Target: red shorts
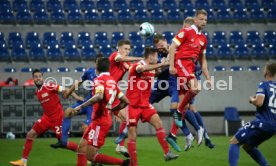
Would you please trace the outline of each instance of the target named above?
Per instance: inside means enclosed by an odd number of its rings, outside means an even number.
[[[41,118],[36,121],[32,128],[34,130],[35,130],[38,135],[39,135],[46,132],[46,131],[50,129],[55,132],[57,138],[60,139],[61,139],[62,132],[61,128],[63,119],[63,116],[59,116],[61,117],[59,118],[55,121],[50,121],[48,117],[44,116],[41,117]]]
[[[92,121],[92,122],[86,130],[83,135],[83,137],[86,141],[87,139],[88,145],[96,146],[95,147],[99,148],[103,146],[105,142],[105,139],[109,131],[111,126],[112,126],[112,121],[108,122],[101,123],[97,123]]]
[[[130,126],[137,126],[139,120],[141,117],[141,121],[144,123],[145,122],[149,122],[152,116],[158,112],[156,110],[151,104],[147,107],[134,107],[130,105],[127,108],[127,125]]]

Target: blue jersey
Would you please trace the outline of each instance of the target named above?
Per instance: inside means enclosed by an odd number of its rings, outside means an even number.
[[[257,107],[257,111],[256,115],[257,119],[259,119],[264,122],[267,122],[276,126],[276,82],[270,81],[263,81],[265,82],[261,82],[256,93],[256,95],[263,95],[265,96],[263,105],[261,107]]]
[[[93,81],[96,77],[97,77],[95,68],[90,68],[84,72],[81,77],[82,82],[83,81],[86,81],[87,80],[91,82],[91,86]],[[90,89],[89,95],[85,98],[89,98],[88,99],[92,97],[92,87],[89,87]]]

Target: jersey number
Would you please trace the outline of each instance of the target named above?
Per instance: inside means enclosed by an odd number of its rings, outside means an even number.
[[[111,109],[112,107],[112,105],[115,99],[117,92],[116,90],[109,90],[109,93],[111,96],[106,107],[106,108]]]
[[[270,92],[272,92],[272,94],[269,99],[269,107],[274,108],[275,109],[271,109],[272,113],[276,113],[276,110],[275,110],[276,108],[276,98],[275,97],[276,89],[271,87],[270,88]]]

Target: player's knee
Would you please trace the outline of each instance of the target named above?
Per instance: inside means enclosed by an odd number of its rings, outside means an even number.
[[[241,147],[246,151],[247,151],[247,152],[252,150],[253,147],[247,144],[245,144]]]
[[[178,107],[178,103],[171,103],[170,109],[177,109]]]
[[[240,142],[235,138],[237,137],[232,137],[230,140],[230,144],[238,144]]]
[[[193,89],[192,88],[193,93],[198,94],[200,91],[201,90],[197,87]]]
[[[26,138],[31,139],[37,138],[36,137],[36,132],[34,130],[30,130],[27,134]]]
[[[82,141],[79,145],[77,151],[79,153],[86,153],[86,150],[87,146],[86,142],[84,142]]]

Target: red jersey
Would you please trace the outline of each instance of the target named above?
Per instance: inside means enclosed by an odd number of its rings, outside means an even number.
[[[105,72],[107,73],[101,73],[98,77],[94,79],[94,85],[93,94],[95,94],[100,91],[104,93],[104,99],[99,102],[94,104],[93,107],[92,122],[99,122],[103,123],[104,122],[108,122],[112,121],[111,114],[111,112],[109,110],[115,106],[114,103],[119,103],[118,99],[122,97],[124,95],[123,94],[118,87],[113,77],[111,77],[109,72]]]
[[[150,103],[149,104],[149,99],[151,92],[151,88],[154,81],[155,71],[155,70],[144,72],[138,73],[137,70],[136,70],[139,65],[146,65],[146,63],[142,60],[132,65],[129,71],[128,82],[128,88],[126,94],[126,95],[129,100],[129,105],[133,106],[134,107],[148,107]]]
[[[192,26],[188,28],[184,28],[179,31],[173,39],[174,42],[178,47],[176,51],[175,58],[175,60],[189,58],[194,58],[194,62],[197,61],[198,57],[201,52],[206,52],[207,40],[206,36],[201,32],[199,32],[197,27],[194,25],[192,25]]]
[[[109,71],[111,76],[113,77],[116,82],[120,81],[129,68],[130,64],[129,62],[122,62],[116,61],[116,57],[121,55],[117,52],[115,52],[111,54],[109,58],[110,63],[110,67]]]
[[[58,94],[58,92],[60,92],[64,89],[62,86],[53,84],[43,84],[41,88],[36,91],[36,95],[38,99],[39,103],[40,102],[43,109],[43,116],[46,116],[50,121],[54,121],[60,118],[60,116],[63,116],[63,110]]]

